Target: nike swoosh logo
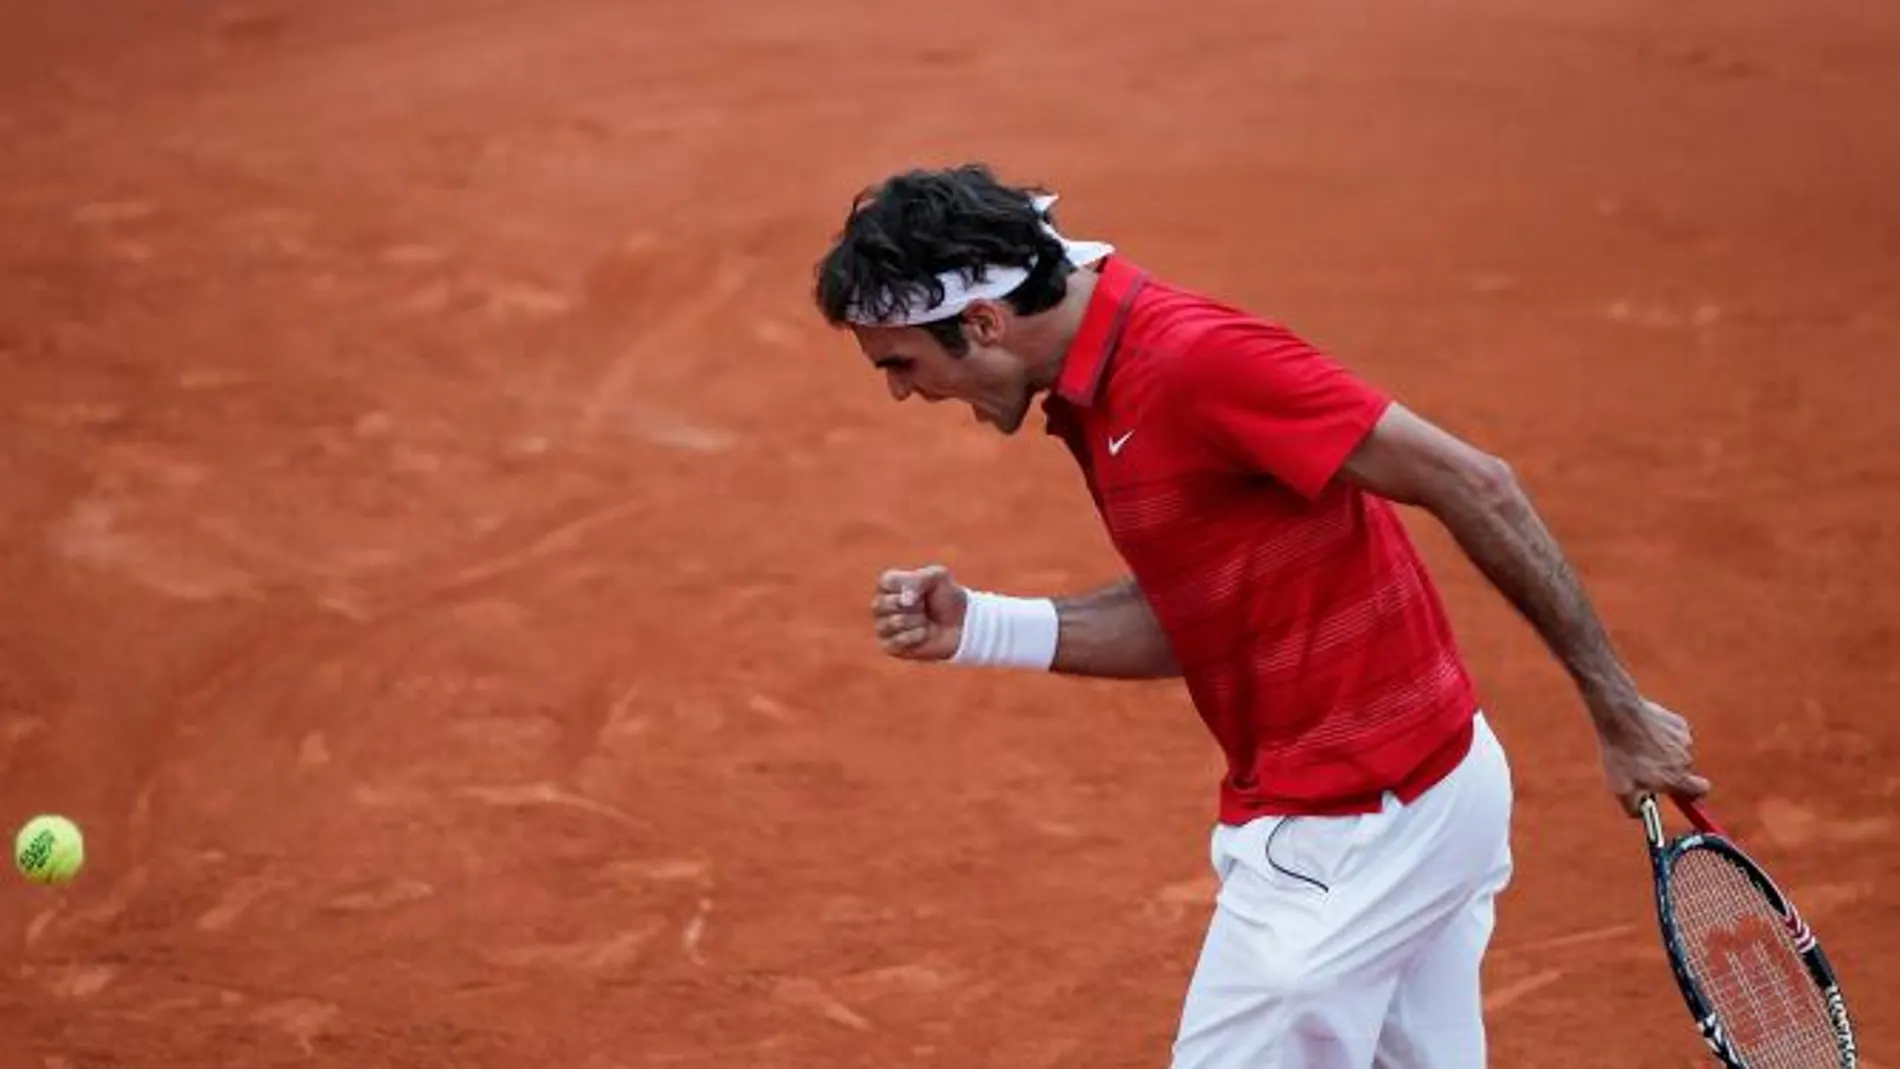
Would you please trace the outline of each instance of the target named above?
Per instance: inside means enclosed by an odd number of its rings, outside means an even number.
[[[1111,456],[1118,455],[1121,450],[1132,436],[1134,432],[1131,430],[1118,437],[1110,439],[1108,443],[1108,451]]]

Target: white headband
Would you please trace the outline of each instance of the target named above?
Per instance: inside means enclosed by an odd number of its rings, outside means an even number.
[[[940,303],[928,304],[928,292],[917,292],[887,316],[877,317],[854,306],[846,317],[859,325],[893,327],[912,326],[954,318],[976,300],[998,299],[1013,291],[1027,279],[1036,264],[1033,260],[1028,267],[990,266],[985,269],[983,281],[976,281],[964,270],[945,271],[936,277],[944,295]],[[1067,261],[1078,268],[1093,263],[1115,251],[1113,244],[1091,241],[1071,241],[1059,233],[1046,219],[1047,210],[1058,199],[1054,194],[1034,197],[1033,206],[1043,217],[1042,229],[1062,244]]]

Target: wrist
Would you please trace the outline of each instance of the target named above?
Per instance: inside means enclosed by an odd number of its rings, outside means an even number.
[[[1631,722],[1640,718],[1644,705],[1640,692],[1632,685],[1585,690],[1583,700],[1592,722],[1600,733],[1618,734]]]
[[[1059,637],[1059,617],[1053,600],[1046,598],[1024,598],[968,589],[966,611],[958,647],[950,659],[953,664],[976,666],[1021,668],[1039,671],[1048,671],[1054,662]]]
[[[1591,655],[1579,658],[1565,666],[1578,688],[1581,698],[1594,715],[1618,716],[1641,705],[1642,694],[1633,677],[1615,657],[1600,651]]]

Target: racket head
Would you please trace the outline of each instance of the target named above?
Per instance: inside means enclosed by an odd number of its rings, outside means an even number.
[[[1763,868],[1732,841],[1714,829],[1705,812],[1680,804],[1698,830],[1672,839],[1664,838],[1660,813],[1653,799],[1644,799],[1642,813],[1654,861],[1658,918],[1667,957],[1688,1008],[1711,1051],[1730,1069],[1858,1069],[1858,1055],[1852,1025],[1834,972],[1812,931]]]

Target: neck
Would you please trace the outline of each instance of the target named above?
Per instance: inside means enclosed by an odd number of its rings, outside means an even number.
[[[1069,350],[1083,322],[1099,276],[1094,269],[1077,269],[1069,275],[1066,295],[1059,304],[1044,313],[1018,321],[1020,354],[1028,361],[1031,386],[1038,391],[1049,389],[1057,381]]]

